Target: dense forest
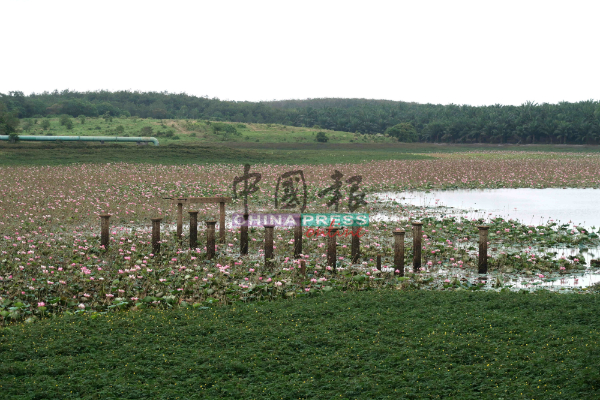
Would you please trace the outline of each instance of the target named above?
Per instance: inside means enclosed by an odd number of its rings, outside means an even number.
[[[600,144],[600,102],[591,100],[576,103],[540,104],[528,102],[519,106],[505,106],[501,105],[483,106],[424,104],[383,100],[329,98],[264,102],[238,102],[192,96],[183,93],[153,92],[110,91],[78,92],[65,90],[26,95],[21,92],[0,93],[0,134],[15,130],[14,118],[40,118],[66,114],[74,117],[106,115],[162,119],[198,119],[255,123],[271,123],[327,129],[368,134],[387,133],[405,141],[468,143],[545,143]]]

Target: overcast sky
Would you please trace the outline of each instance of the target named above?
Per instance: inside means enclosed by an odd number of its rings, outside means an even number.
[[[600,1],[415,1],[251,1],[127,1],[66,1],[0,0],[0,38],[0,93],[17,90],[27,93],[67,89],[80,91],[111,90],[168,91],[228,100],[250,101],[328,97],[385,99],[427,103],[484,105],[497,103],[519,105],[528,100],[540,103],[600,99],[600,23]]]

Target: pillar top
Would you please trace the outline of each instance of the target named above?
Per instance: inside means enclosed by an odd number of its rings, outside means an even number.
[[[423,222],[419,221],[413,221],[412,224],[414,226],[422,226],[423,224]]]
[[[218,222],[214,220],[207,220],[206,223],[209,224],[215,224]]]
[[[198,211],[188,211],[189,214],[197,214],[200,212]]]
[[[160,217],[154,217],[156,218],[151,218],[151,221],[155,222],[159,222],[164,218]]]
[[[109,217],[112,215],[110,214],[104,213],[106,214],[101,214],[98,216],[103,217]]]
[[[263,225],[265,229],[266,228],[274,228],[275,225]]]
[[[491,226],[481,225],[476,227],[479,229],[482,230],[488,230],[490,227]]]
[[[392,232],[394,233],[392,234],[396,235],[400,235],[405,234],[405,230],[398,228]]]

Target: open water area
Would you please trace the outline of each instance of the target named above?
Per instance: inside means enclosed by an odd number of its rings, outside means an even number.
[[[594,189],[557,188],[539,189],[516,189],[450,190],[413,191],[401,192],[379,192],[368,197],[371,202],[382,204],[398,204],[414,208],[415,214],[419,212],[439,218],[458,217],[488,221],[499,217],[508,220],[515,220],[527,225],[543,225],[553,221],[559,225],[566,224],[591,231],[597,231],[600,226],[600,214],[597,210],[600,200],[600,190]],[[587,268],[577,273],[550,277],[526,276],[495,272],[488,275],[483,288],[492,289],[500,283],[502,287],[508,287],[513,290],[545,288],[553,290],[584,289],[600,281],[600,270],[590,262],[600,257],[600,247],[532,247],[528,247],[529,251],[550,254],[555,258],[574,256],[585,258]],[[480,277],[460,269],[435,269],[428,272],[446,279],[456,278],[477,281]],[[379,212],[372,214],[371,221],[407,223],[409,219],[400,214],[386,211],[385,205]],[[503,248],[489,252],[492,256]],[[477,252],[472,252],[474,258]]]

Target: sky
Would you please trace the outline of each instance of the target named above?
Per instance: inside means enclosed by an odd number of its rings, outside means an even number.
[[[574,102],[600,98],[600,71],[598,67],[600,39],[600,1],[493,1],[489,0],[467,1],[376,1],[247,0],[243,1],[171,1],[104,0],[68,1],[0,0],[0,37],[4,38],[0,51],[0,92],[21,91],[26,94],[65,89],[80,91],[111,90],[164,91],[236,101],[258,101],[331,97],[382,99],[422,103],[475,105]]]

